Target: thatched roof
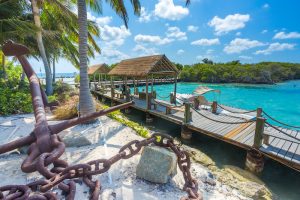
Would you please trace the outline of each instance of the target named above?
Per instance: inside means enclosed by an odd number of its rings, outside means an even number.
[[[118,65],[109,72],[109,75],[122,76],[143,77],[144,77],[151,74],[170,75],[174,75],[178,74],[178,71],[175,65],[164,55],[152,55],[154,56],[149,56],[130,59],[125,60],[121,61]]]
[[[103,63],[104,64],[96,64],[88,67],[88,75],[98,74],[102,73],[100,74],[109,74],[107,73],[111,70],[110,69],[107,64]]]

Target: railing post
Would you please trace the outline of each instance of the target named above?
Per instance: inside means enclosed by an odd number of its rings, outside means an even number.
[[[131,100],[130,97],[130,88],[126,88],[125,93],[126,98],[126,102],[129,102]]]
[[[257,108],[257,112],[256,117],[261,117],[262,115],[262,108]]]
[[[134,92],[135,95],[138,95],[139,91],[137,87],[135,87]]]
[[[156,95],[157,97],[156,92],[154,89],[152,93],[152,98],[155,99],[156,99]]]
[[[170,103],[173,104],[174,102],[174,93],[170,93]]]
[[[259,149],[262,144],[263,135],[264,131],[265,118],[260,117],[259,116],[256,120],[255,134],[254,138],[254,142],[253,147],[257,149]]]
[[[194,99],[194,109],[199,109],[200,103],[199,99],[196,97]]]
[[[213,101],[212,106],[212,113],[217,113],[217,101]]]
[[[183,120],[184,124],[185,124],[189,123],[192,119],[191,104],[192,103],[187,102],[185,103],[184,104],[185,108],[184,115],[184,122]]]
[[[112,100],[114,98],[115,94],[114,88],[113,77],[111,77],[111,94]]]

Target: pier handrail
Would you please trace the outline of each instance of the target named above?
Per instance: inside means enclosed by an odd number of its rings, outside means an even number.
[[[170,93],[168,96],[160,96],[157,92],[156,95],[161,98],[165,99],[170,97]]]
[[[228,109],[224,107],[219,104],[216,105],[221,108],[222,108],[222,109],[232,113],[241,114],[245,114],[249,113],[256,112],[256,108],[255,110],[245,111],[233,111]]]
[[[288,133],[281,130],[277,127],[267,122],[265,122],[265,124],[274,129],[289,137],[294,139],[298,141],[300,141],[300,138],[298,138],[294,136],[293,137],[290,133],[289,135]],[[273,135],[262,133],[265,135],[271,136],[274,137]],[[285,140],[285,138],[280,138],[283,139]]]
[[[209,120],[220,123],[229,124],[243,124],[251,122],[255,122],[256,121],[255,117],[254,119],[247,120],[240,122],[230,122],[222,121],[210,118],[211,117],[208,117],[201,113],[197,110],[195,108],[191,107],[191,109],[193,109],[196,113]]]
[[[280,121],[272,117],[264,111],[263,110],[263,114],[272,120],[278,123],[287,127],[292,127],[293,128],[300,129],[300,126],[296,126],[287,124]]]

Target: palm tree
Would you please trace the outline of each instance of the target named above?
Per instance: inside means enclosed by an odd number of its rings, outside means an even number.
[[[51,75],[51,71],[49,63],[47,57],[43,41],[42,30],[40,15],[40,8],[37,0],[31,0],[32,11],[34,19],[34,22],[36,26],[39,30],[36,33],[36,38],[39,51],[44,65],[46,77],[46,93],[47,95],[51,95],[53,92],[52,80]]]
[[[83,115],[91,113],[95,111],[95,109],[91,94],[89,88],[89,81],[87,71],[88,64],[87,61],[87,40],[88,36],[87,25],[87,8],[85,0],[77,0],[78,12],[79,36],[79,44],[80,76],[80,96],[79,100],[80,114]],[[113,10],[122,18],[127,28],[128,18],[126,9],[123,0],[116,1],[114,0],[107,0],[110,4]],[[139,0],[131,0],[134,10],[134,14],[139,15],[140,13],[140,5]],[[90,7],[97,11],[101,13],[101,7],[96,1],[90,0],[92,1],[88,1]]]
[[[1,0],[0,3],[0,28],[1,26],[0,33],[0,47],[1,65],[3,78],[7,79],[6,75],[5,64],[6,59],[5,56],[1,50],[2,45],[7,39],[11,39],[19,41],[23,39],[28,35],[34,35],[37,29],[29,20],[27,20],[23,12],[25,8],[25,6],[24,2],[16,0]]]

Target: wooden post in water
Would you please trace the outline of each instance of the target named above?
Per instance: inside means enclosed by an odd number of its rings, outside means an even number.
[[[184,104],[185,108],[184,115],[184,122],[183,120],[184,124],[185,124],[189,123],[192,119],[191,104],[190,102],[185,102]]]
[[[253,147],[257,149],[259,149],[262,144],[263,135],[264,131],[265,118],[261,117],[258,117],[256,120],[256,126],[255,131],[254,142]]]
[[[189,102],[185,102],[184,105],[185,106],[184,115],[183,123],[181,129],[181,138],[185,140],[190,140],[192,137],[192,132],[187,126],[188,123],[192,121],[192,120],[191,103]]]
[[[217,113],[217,101],[213,101],[212,106],[212,113]]]

